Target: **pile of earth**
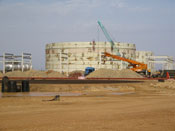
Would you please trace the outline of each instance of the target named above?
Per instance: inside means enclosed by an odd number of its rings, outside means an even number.
[[[66,77],[66,76],[58,72],[51,70],[50,70],[46,72],[48,78],[49,77],[63,77],[61,78],[65,77]]]
[[[44,71],[34,70],[30,70],[28,71],[23,72],[19,71],[7,72],[8,73],[4,74],[4,76],[13,77],[67,77],[58,72],[54,71]]]
[[[13,77],[26,77],[24,74],[24,72],[18,71],[14,71],[12,72],[8,72],[4,74],[4,76]]]
[[[102,69],[97,70],[91,73],[87,76],[85,77],[88,78],[142,78],[144,77],[139,74],[129,69],[115,70],[110,69],[106,69],[102,68]]]
[[[74,70],[76,71],[73,71],[69,73],[69,77],[74,78],[78,78],[76,77],[83,76],[84,75],[84,71],[78,70]]]

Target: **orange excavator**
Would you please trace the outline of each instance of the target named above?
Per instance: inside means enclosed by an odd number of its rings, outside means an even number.
[[[147,69],[147,64],[146,64],[139,62],[129,59],[115,55],[105,52],[104,51],[104,56],[113,58],[114,59],[115,59],[127,62],[129,63],[129,67],[133,67],[131,68],[130,69],[138,73],[143,73],[145,76],[148,72],[149,75],[150,71],[150,70]]]

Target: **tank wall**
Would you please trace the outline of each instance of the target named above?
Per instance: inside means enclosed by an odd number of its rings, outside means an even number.
[[[95,42],[97,43],[89,42],[64,42],[62,43],[55,43],[47,44],[46,47],[46,70],[53,70],[61,72],[70,72],[76,70],[83,70],[83,72],[86,67],[95,67],[96,69],[103,68],[119,69],[126,68],[128,64],[125,62],[117,61],[115,60],[111,61],[112,59],[108,57],[105,59],[103,59],[102,54],[102,52],[108,52],[113,54],[117,54],[117,51],[119,51],[122,57],[126,57],[126,58],[135,60],[136,58],[136,49],[135,44],[123,43],[115,43],[113,52],[111,52],[111,44],[107,42]]]

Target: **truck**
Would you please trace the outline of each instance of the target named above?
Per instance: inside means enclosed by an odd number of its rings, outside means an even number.
[[[86,76],[90,74],[91,72],[95,71],[95,68],[93,67],[86,67],[85,70],[84,76]]]

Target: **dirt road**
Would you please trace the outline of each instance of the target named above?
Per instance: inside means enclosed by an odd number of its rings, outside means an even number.
[[[99,91],[89,92],[86,94],[81,96],[67,97],[61,97],[61,101],[42,101],[53,98],[48,96],[24,97],[4,97],[0,98],[0,130],[19,130],[44,130],[67,131],[112,131],[175,131],[175,92],[174,90],[150,87],[146,84],[133,85],[136,86],[135,93],[131,94],[121,95],[113,95],[109,92]]]

